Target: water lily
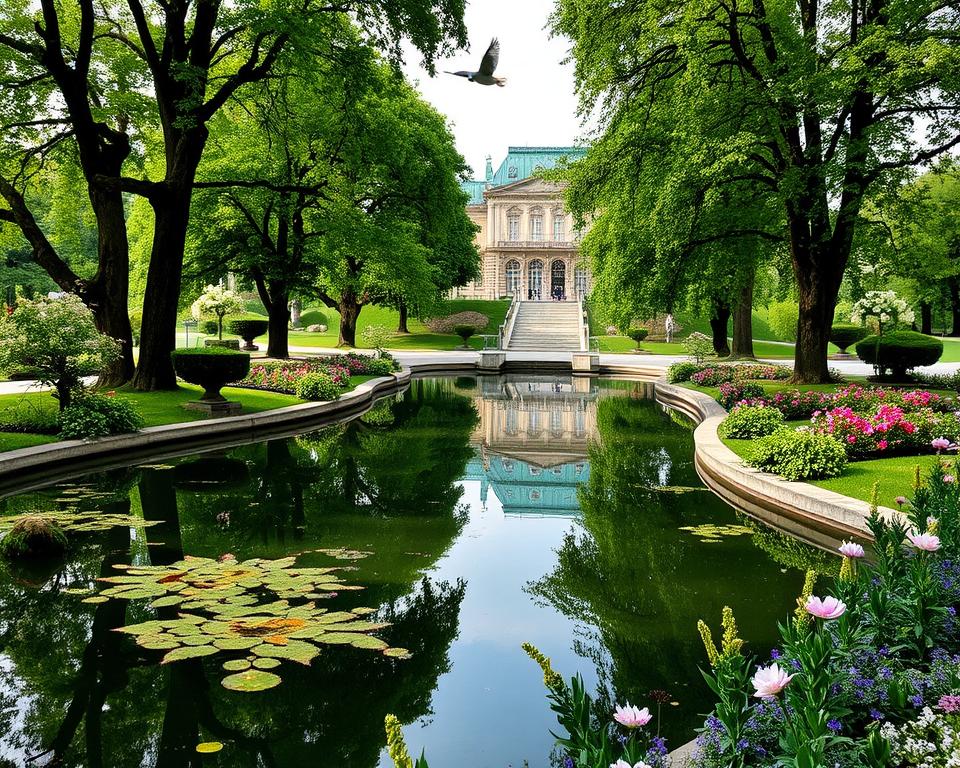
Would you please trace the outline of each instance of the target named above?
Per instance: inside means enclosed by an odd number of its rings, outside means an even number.
[[[908,533],[907,537],[910,542],[916,549],[924,551],[933,552],[939,550],[941,545],[939,537],[935,535],[927,533]]]
[[[845,613],[846,609],[845,603],[835,597],[829,596],[822,598],[811,595],[808,599],[805,605],[805,609],[812,615],[825,620],[830,620],[838,618]]]
[[[781,669],[776,662],[767,667],[758,667],[757,671],[751,681],[755,689],[754,697],[769,698],[774,697],[781,692],[796,674],[788,675],[785,670]]]
[[[843,556],[851,558],[862,558],[866,555],[864,549],[860,544],[844,541],[839,548],[839,551]]]
[[[628,700],[624,706],[616,706],[613,718],[616,722],[628,728],[635,728],[645,726],[653,718],[647,707],[641,709],[631,705]]]

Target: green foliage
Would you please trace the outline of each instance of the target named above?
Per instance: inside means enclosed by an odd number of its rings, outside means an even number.
[[[649,334],[649,330],[646,328],[632,328],[628,330],[627,334],[636,344],[638,349],[639,349],[641,342],[646,339]]]
[[[63,530],[55,521],[44,515],[21,515],[9,528],[0,543],[0,554],[8,558],[55,556],[63,554],[67,547],[67,538]]]
[[[862,326],[842,323],[832,325],[830,336],[830,341],[835,345],[843,352],[850,346],[865,338],[870,332]]]
[[[328,374],[316,372],[304,374],[296,384],[295,391],[297,397],[304,400],[321,401],[331,401],[339,398],[340,389]]]
[[[181,379],[203,387],[205,391],[203,400],[222,400],[219,391],[225,384],[243,379],[248,373],[250,366],[250,353],[219,347],[206,347],[204,348],[191,348],[175,350],[171,355],[176,373]]]
[[[265,319],[235,319],[228,322],[228,331],[233,334],[241,338],[248,343],[252,343],[254,339],[266,333],[269,327],[269,321]]]
[[[842,445],[831,437],[803,429],[798,430],[784,427],[756,441],[748,459],[749,464],[759,469],[772,472],[792,481],[833,477],[840,475],[847,463],[847,455]]]
[[[712,340],[703,333],[695,332],[688,335],[682,342],[683,347],[688,355],[693,358],[695,364],[699,366],[703,363],[705,359],[713,353],[713,347]]]
[[[245,311],[245,305],[237,294],[218,285],[207,285],[203,292],[191,305],[191,313],[194,319],[199,321],[212,315],[216,318],[216,331],[218,338],[222,340],[223,320],[225,316]]]
[[[764,406],[750,406],[742,405],[734,408],[718,427],[718,434],[723,438],[748,439],[763,437],[771,434],[781,427],[784,422],[783,415],[775,408]]]
[[[771,303],[768,308],[768,320],[769,326],[778,339],[788,341],[796,341],[797,335],[797,326],[799,315],[799,305],[794,301],[782,301]]]
[[[872,364],[881,374],[889,370],[897,378],[905,378],[908,370],[917,367],[931,365],[937,362],[943,354],[943,343],[940,339],[912,331],[892,331],[880,336],[868,336],[857,343],[855,348],[858,357],[865,362]]]
[[[132,635],[143,649],[163,652],[162,664],[217,654],[246,654],[246,660],[256,667],[263,658],[309,665],[325,646],[344,646],[389,653],[396,658],[410,657],[404,649],[390,649],[387,643],[369,634],[390,625],[365,619],[374,610],[363,607],[335,612],[317,604],[338,593],[363,589],[343,582],[331,567],[297,567],[295,555],[278,560],[250,559],[239,562],[230,554],[216,560],[195,556],[164,566],[117,566],[123,573],[99,579],[108,585],[99,595],[120,600],[150,599],[153,608],[176,608],[177,618],[153,620],[123,627],[120,631]],[[264,690],[282,682],[278,675],[250,669],[224,677],[222,683],[227,689],[245,692]],[[342,549],[314,550],[339,560],[353,561],[370,554]],[[276,667],[271,661],[261,667]]]
[[[668,368],[667,373],[667,380],[671,383],[680,383],[689,381],[691,375],[697,371],[700,367],[698,363],[690,361],[682,361],[671,364]]]
[[[382,325],[369,325],[361,331],[361,337],[368,346],[378,351],[384,350],[393,334],[388,328]]]
[[[95,328],[93,314],[76,295],[69,294],[57,299],[41,298],[31,301],[21,300],[11,315],[0,318],[0,371],[9,371],[24,367],[34,370],[40,383],[54,388],[62,409],[70,405],[71,395],[82,387],[82,377],[100,372],[120,356],[120,346],[117,341],[102,334]]]
[[[89,439],[117,434],[136,432],[143,426],[143,418],[129,402],[114,397],[85,392],[73,398],[71,404],[59,413],[60,435],[66,439]]]
[[[366,374],[382,376],[392,374],[397,368],[396,364],[392,359],[384,358],[370,360],[366,367]]]
[[[456,325],[454,328],[454,333],[461,338],[466,347],[468,341],[476,332],[475,326],[471,325]]]

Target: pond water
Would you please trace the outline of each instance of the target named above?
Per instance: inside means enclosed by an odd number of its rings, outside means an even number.
[[[722,605],[731,604],[752,650],[766,654],[803,581],[799,566],[818,555],[743,518],[703,488],[694,470],[692,432],[653,402],[651,385],[622,381],[520,376],[418,380],[402,395],[382,401],[361,418],[300,436],[113,471],[0,500],[0,513],[94,510],[134,516],[123,525],[76,535],[68,557],[30,566],[0,565],[0,765],[126,766],[386,766],[382,718],[392,712],[402,720],[411,752],[426,749],[432,767],[491,768],[550,766],[554,720],[545,698],[540,671],[519,648],[524,640],[538,645],[566,677],[579,672],[604,706],[627,699],[647,705],[651,689],[668,692],[659,727],[675,747],[692,737],[711,701],[697,667],[705,662],[695,623],[701,616],[717,628]],[[392,625],[377,635],[413,654],[406,660],[344,645],[327,645],[308,667],[285,661],[276,670],[283,683],[264,692],[240,693],[223,689],[221,663],[244,654],[224,653],[161,665],[162,651],[147,651],[114,629],[156,617],[147,600],[85,603],[101,575],[116,575],[115,564],[170,564],[186,555],[276,558],[301,553],[298,564],[329,565],[329,556],[315,550],[341,547],[368,552],[344,578],[364,591],[337,593],[330,610],[367,606]],[[221,753],[200,757],[194,747],[209,740],[225,744]]]

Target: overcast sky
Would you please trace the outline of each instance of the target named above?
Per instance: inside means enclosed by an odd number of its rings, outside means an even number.
[[[470,0],[465,17],[471,48],[437,64],[437,76],[432,79],[420,65],[417,52],[408,53],[405,71],[428,101],[449,118],[460,151],[474,170],[474,178],[483,178],[486,154],[492,155],[495,171],[511,145],[571,145],[583,134],[577,117],[571,65],[560,65],[568,52],[569,40],[550,37],[546,27],[554,0]],[[481,86],[451,75],[443,74],[442,70],[476,70],[493,36],[500,39],[501,53],[496,75],[509,78],[506,87]]]

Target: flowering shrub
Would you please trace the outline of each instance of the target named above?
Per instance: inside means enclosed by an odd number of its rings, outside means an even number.
[[[336,386],[342,389],[347,388],[353,375],[389,375],[395,368],[395,362],[390,358],[385,356],[377,359],[362,355],[350,354],[304,360],[274,361],[265,361],[252,364],[249,374],[239,382],[240,386],[295,394],[298,382],[305,376],[314,373],[322,373],[331,379]]]
[[[226,315],[244,311],[244,304],[237,294],[221,286],[207,285],[203,293],[191,304],[191,316],[198,322],[207,317],[213,316],[216,320],[216,331],[218,338],[222,340],[223,320]]]
[[[670,369],[680,371],[679,366],[696,366],[690,370],[686,379],[670,379],[671,381],[688,380],[699,386],[716,386],[724,382],[758,380],[783,380],[788,379],[791,373],[790,369],[784,366],[761,364],[741,364],[697,366],[690,363],[676,363]]]
[[[923,390],[906,390],[874,387],[869,388],[854,383],[834,392],[826,392],[791,390],[781,391],[761,397],[763,404],[778,408],[788,421],[809,418],[817,411],[823,411],[838,407],[847,407],[858,413],[864,414],[873,412],[881,405],[885,404],[909,410],[929,409],[935,412],[944,413],[953,411],[957,405],[956,400]]]
[[[751,466],[777,474],[788,480],[797,480],[827,478],[839,475],[847,465],[847,455],[842,445],[831,436],[817,433],[810,429],[791,429],[784,427],[757,441],[747,461]]]
[[[720,385],[717,400],[724,408],[728,409],[732,408],[738,403],[747,400],[754,400],[759,398],[764,394],[764,390],[759,384],[748,382],[730,381]]]
[[[935,713],[930,707],[925,707],[918,718],[909,721],[898,727],[888,721],[882,725],[880,733],[890,744],[891,756],[899,766],[922,766],[926,768],[960,768],[960,718],[956,715],[954,705],[950,702],[947,709],[940,705],[943,711]],[[951,699],[958,697],[944,697]]]
[[[770,407],[741,405],[734,408],[718,428],[719,435],[724,438],[751,439],[765,436],[773,433],[783,425],[783,415],[777,410]]]
[[[728,382],[733,380],[735,371],[733,366],[711,366],[702,368],[692,374],[689,380],[694,384],[701,386],[716,386],[723,382]]]
[[[868,317],[875,317],[880,324],[881,334],[884,325],[890,324],[895,325],[899,322],[908,325],[914,322],[915,315],[906,302],[898,297],[894,291],[868,291],[865,296],[854,304],[851,316],[851,322],[862,326]]]
[[[815,413],[813,419],[814,431],[819,434],[829,435],[838,440],[850,456],[862,456],[873,453],[892,453],[914,445],[915,441],[912,436],[917,432],[916,425],[907,417],[902,409],[896,406],[884,404],[879,407],[873,415],[865,416],[858,414],[848,407],[837,407],[823,413]]]

